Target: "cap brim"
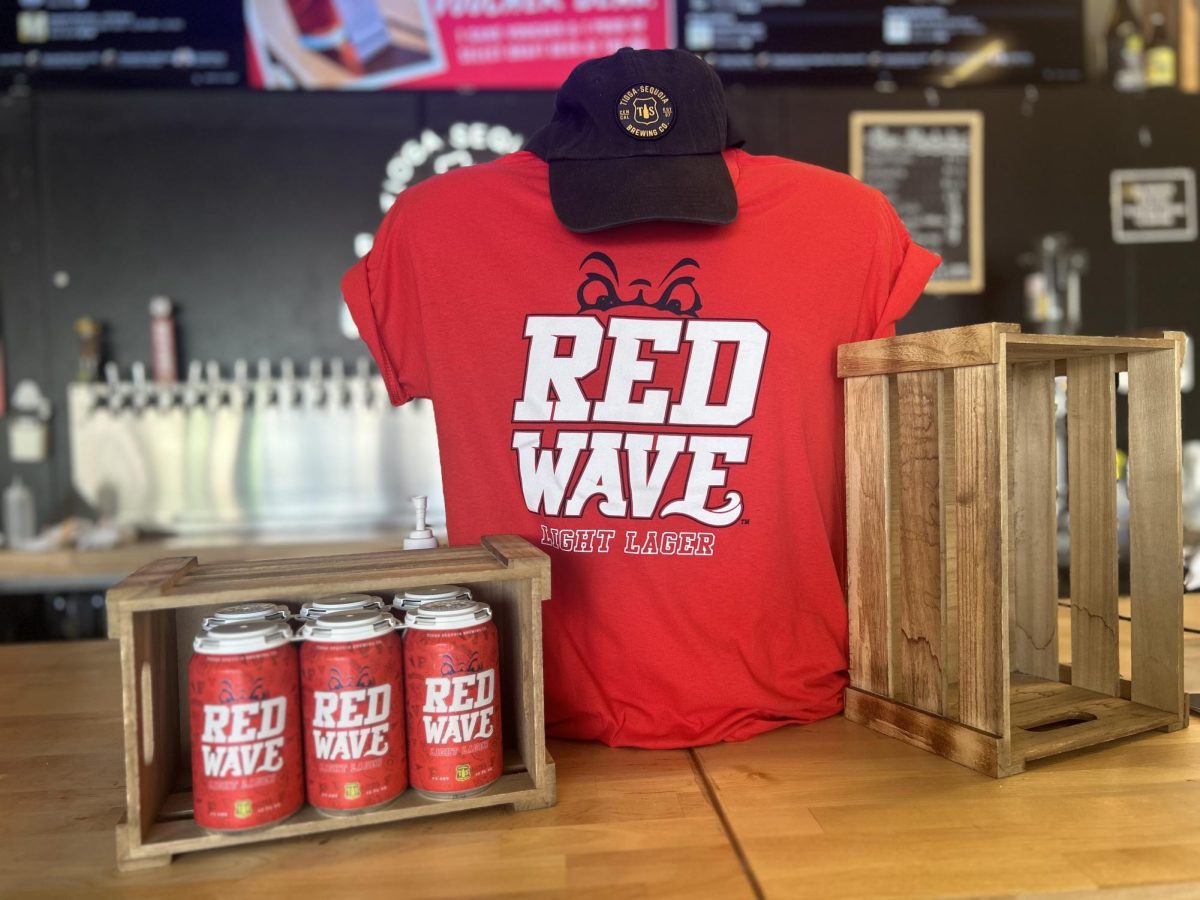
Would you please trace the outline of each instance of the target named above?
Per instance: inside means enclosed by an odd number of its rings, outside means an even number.
[[[586,233],[622,225],[654,221],[687,222],[716,225],[731,223],[737,216],[737,197],[728,168],[720,153],[682,156],[649,156],[596,160],[557,160],[549,162],[549,182],[552,204],[558,219],[571,231]]]

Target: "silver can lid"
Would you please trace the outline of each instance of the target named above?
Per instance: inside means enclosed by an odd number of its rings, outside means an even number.
[[[420,630],[442,630],[468,627],[492,620],[492,609],[486,604],[472,599],[468,596],[429,602],[416,609],[410,609],[405,613],[404,624],[410,628]]]
[[[388,613],[379,609],[362,609],[328,613],[306,621],[299,630],[300,639],[317,642],[336,643],[368,639],[393,631],[397,626],[396,620]]]
[[[396,594],[393,600],[393,609],[402,610],[416,609],[427,603],[464,597],[470,599],[471,594],[469,589],[459,585],[443,584],[410,588]]]
[[[263,601],[258,601],[232,605],[218,609],[213,615],[205,618],[202,622],[202,628],[207,630],[223,623],[259,620],[266,620],[283,622],[289,620],[291,613],[287,607],[279,604]]]
[[[342,594],[318,598],[303,604],[298,615],[299,619],[306,621],[335,612],[340,612],[364,609],[374,609],[381,610],[385,609],[383,600],[377,596],[365,594]]]
[[[286,622],[262,619],[223,623],[202,631],[194,637],[193,648],[196,653],[217,655],[244,654],[270,649],[289,643],[293,635]]]

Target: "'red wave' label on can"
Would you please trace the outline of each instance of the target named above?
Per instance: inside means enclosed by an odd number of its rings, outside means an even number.
[[[276,645],[242,652],[220,652],[221,635],[211,636],[218,631],[236,635],[257,629],[286,635],[286,628],[261,622],[223,625],[196,639],[196,651],[189,662],[188,677],[192,760],[194,819],[200,827],[214,831],[243,831],[275,823],[295,813],[304,802],[303,792],[297,654],[286,636],[280,636]],[[225,643],[244,646],[255,641],[232,640]]]
[[[448,600],[433,602],[407,614],[405,621],[410,627],[404,639],[406,691],[409,741],[409,780],[414,789],[427,796],[445,799],[479,793],[501,776],[503,762],[497,632],[485,605],[469,600]],[[472,625],[471,614],[481,610],[489,617]],[[449,621],[460,627],[446,627]]]
[[[301,650],[301,692],[305,729],[305,762],[308,802],[324,812],[336,815],[376,808],[391,802],[407,788],[401,645],[390,616],[373,609],[359,612],[333,613],[321,617],[301,632],[306,639]],[[382,623],[387,619],[386,632],[361,639],[362,627],[354,628],[355,620],[365,622],[368,636],[371,622]],[[343,628],[332,626],[334,622],[345,623]]]

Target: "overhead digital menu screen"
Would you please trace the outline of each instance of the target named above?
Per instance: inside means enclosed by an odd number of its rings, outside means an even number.
[[[1083,0],[779,0],[678,0],[680,45],[703,55],[718,71],[734,80],[785,80],[833,84],[869,84],[882,80],[900,83],[952,87],[994,83],[1073,82],[1084,78]]]
[[[250,84],[267,89],[375,90],[393,88],[556,88],[579,61],[612,53],[622,47],[661,48],[673,45],[674,0],[245,0]]]
[[[245,50],[241,0],[6,0],[0,4],[0,86],[22,83],[35,87],[235,87],[245,83]]]

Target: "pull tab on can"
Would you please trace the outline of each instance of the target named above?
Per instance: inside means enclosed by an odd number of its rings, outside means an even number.
[[[367,609],[384,610],[384,601],[378,596],[356,593],[352,594],[333,595],[316,599],[303,604],[297,617],[302,621],[308,621],[330,613]]]
[[[464,597],[470,600],[471,594],[469,589],[460,585],[445,584],[418,587],[406,589],[394,596],[392,606],[395,613],[401,615],[409,610],[419,608],[427,603]]]
[[[257,601],[232,605],[218,609],[213,615],[205,618],[202,622],[202,628],[208,630],[220,624],[258,620],[265,620],[279,622],[287,622],[291,616],[290,610],[284,605],[263,601]]]

